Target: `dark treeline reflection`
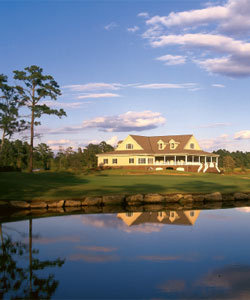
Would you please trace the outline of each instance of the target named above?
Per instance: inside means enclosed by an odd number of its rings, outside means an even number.
[[[49,269],[56,267],[60,267],[66,262],[62,259],[58,258],[54,260],[41,260],[36,257],[39,255],[39,250],[32,248],[32,221],[30,218],[29,223],[29,235],[28,244],[22,241],[25,234],[20,233],[20,240],[14,241],[8,233],[3,231],[2,223],[0,226],[1,245],[0,260],[0,299],[6,298],[11,299],[23,298],[28,299],[49,299],[53,295],[57,288],[59,283],[55,278],[54,274],[51,274]],[[42,270],[44,270],[43,275],[40,274]]]

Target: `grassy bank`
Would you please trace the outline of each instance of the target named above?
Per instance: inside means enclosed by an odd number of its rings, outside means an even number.
[[[177,173],[164,173],[144,175],[133,172],[128,176],[128,171],[111,170],[86,175],[82,174],[46,172],[29,174],[30,173],[0,173],[0,200],[40,200],[81,199],[85,196],[122,194],[149,193],[193,192],[202,193],[207,193],[217,191],[224,193],[241,192],[250,192],[250,175],[219,175],[215,174]]]

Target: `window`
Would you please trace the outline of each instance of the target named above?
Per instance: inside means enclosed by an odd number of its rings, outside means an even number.
[[[128,217],[132,217],[133,216],[133,212],[127,212],[126,215]]]
[[[175,216],[175,212],[171,212],[170,215],[171,218],[174,218]]]
[[[194,217],[194,211],[191,211],[190,213],[190,217]]]
[[[153,164],[153,158],[148,158],[148,164]]]
[[[108,164],[108,159],[103,159],[103,164]]]
[[[163,213],[161,212],[159,212],[157,213],[159,217],[162,217],[163,215]]]
[[[112,164],[117,164],[117,159],[112,159]]]
[[[129,158],[129,164],[134,164],[134,158]]]
[[[146,158],[138,158],[138,164],[146,164]]]
[[[175,149],[175,143],[171,143],[170,146],[171,149]]]
[[[159,149],[162,150],[163,148],[163,144],[161,142],[159,145]]]
[[[126,149],[133,149],[133,144],[126,144]]]
[[[195,146],[192,142],[190,145],[191,150],[192,149],[196,148],[195,147]]]

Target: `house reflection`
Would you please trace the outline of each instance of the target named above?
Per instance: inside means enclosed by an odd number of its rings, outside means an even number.
[[[185,211],[170,211],[148,212],[131,212],[121,213],[117,214],[117,217],[121,219],[125,223],[129,226],[133,226],[146,223],[153,223],[173,225],[177,225],[190,226],[194,225],[200,213],[200,210],[187,210]]]

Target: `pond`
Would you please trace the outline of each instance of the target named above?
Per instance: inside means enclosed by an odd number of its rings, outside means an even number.
[[[144,212],[123,212],[115,214],[83,214],[44,218],[38,218],[1,224],[0,279],[0,298],[6,299],[18,297],[22,298],[83,299],[170,299],[221,299],[225,298],[236,299],[246,299],[250,297],[250,241],[249,237],[250,227],[250,207],[241,207],[239,208],[208,210],[199,210]]]

